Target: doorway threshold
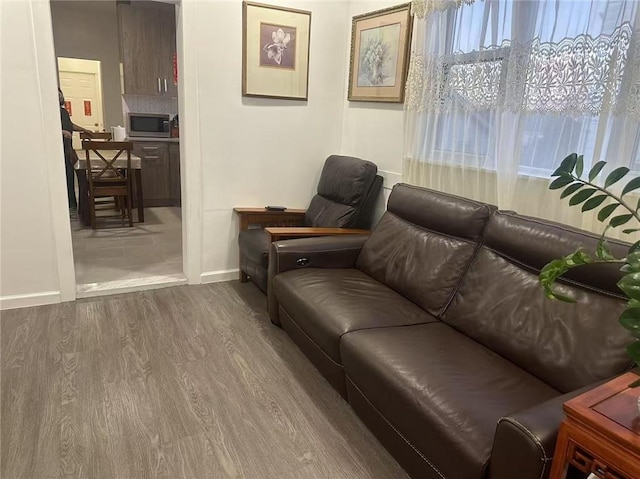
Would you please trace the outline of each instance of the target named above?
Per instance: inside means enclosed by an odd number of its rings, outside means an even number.
[[[156,289],[187,284],[187,278],[182,273],[178,274],[152,276],[137,278],[95,283],[81,284],[77,285],[76,294],[77,299],[140,291]]]

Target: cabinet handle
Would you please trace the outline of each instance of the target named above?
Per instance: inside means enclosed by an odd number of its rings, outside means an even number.
[[[158,76],[157,80],[158,84],[158,93],[159,93],[163,92],[161,90],[161,80]]]
[[[146,146],[141,148],[144,150],[158,150],[159,148],[160,147],[154,146],[155,147]]]
[[[165,77],[164,82],[164,90],[166,94],[168,91],[167,83],[167,79]]]
[[[154,155],[145,155],[144,158],[144,160],[155,160],[160,159],[160,156]]]

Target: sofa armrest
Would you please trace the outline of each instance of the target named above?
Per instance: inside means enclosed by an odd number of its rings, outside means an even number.
[[[361,249],[369,235],[356,234],[358,235],[348,235],[304,238],[275,242],[271,244],[269,256],[267,297],[269,314],[273,324],[280,325],[278,314],[278,303],[271,286],[274,276],[289,270],[309,267],[320,268],[353,268]]]
[[[371,232],[368,230],[358,229],[336,228],[302,227],[292,227],[268,227],[264,230],[269,234],[272,242],[284,239],[324,236],[347,235],[366,235]]]
[[[558,432],[560,425],[565,418],[562,406],[567,401],[605,382],[602,381],[557,397],[523,411],[499,419],[496,429],[489,465],[489,479],[543,479],[549,477]]]

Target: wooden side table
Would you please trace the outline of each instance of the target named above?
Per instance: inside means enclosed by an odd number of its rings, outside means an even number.
[[[566,417],[560,428],[554,456],[550,479],[566,479],[569,468],[582,472],[582,477],[592,474],[601,479],[640,479],[640,415],[638,407],[639,388],[628,388],[629,384],[640,378],[639,372],[632,371],[581,395],[565,403],[563,407]]]

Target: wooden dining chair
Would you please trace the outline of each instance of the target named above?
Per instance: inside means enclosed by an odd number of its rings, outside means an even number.
[[[131,153],[133,146],[132,142],[96,141],[86,139],[83,143],[83,149],[85,153],[89,195],[90,220],[92,228],[96,230],[96,207],[98,198],[111,197],[121,198],[120,214],[124,225],[125,213],[128,218],[129,227],[133,227],[132,208],[132,186]]]
[[[110,132],[93,132],[89,134],[81,131],[80,136],[82,142],[89,141],[112,141],[112,136]]]

